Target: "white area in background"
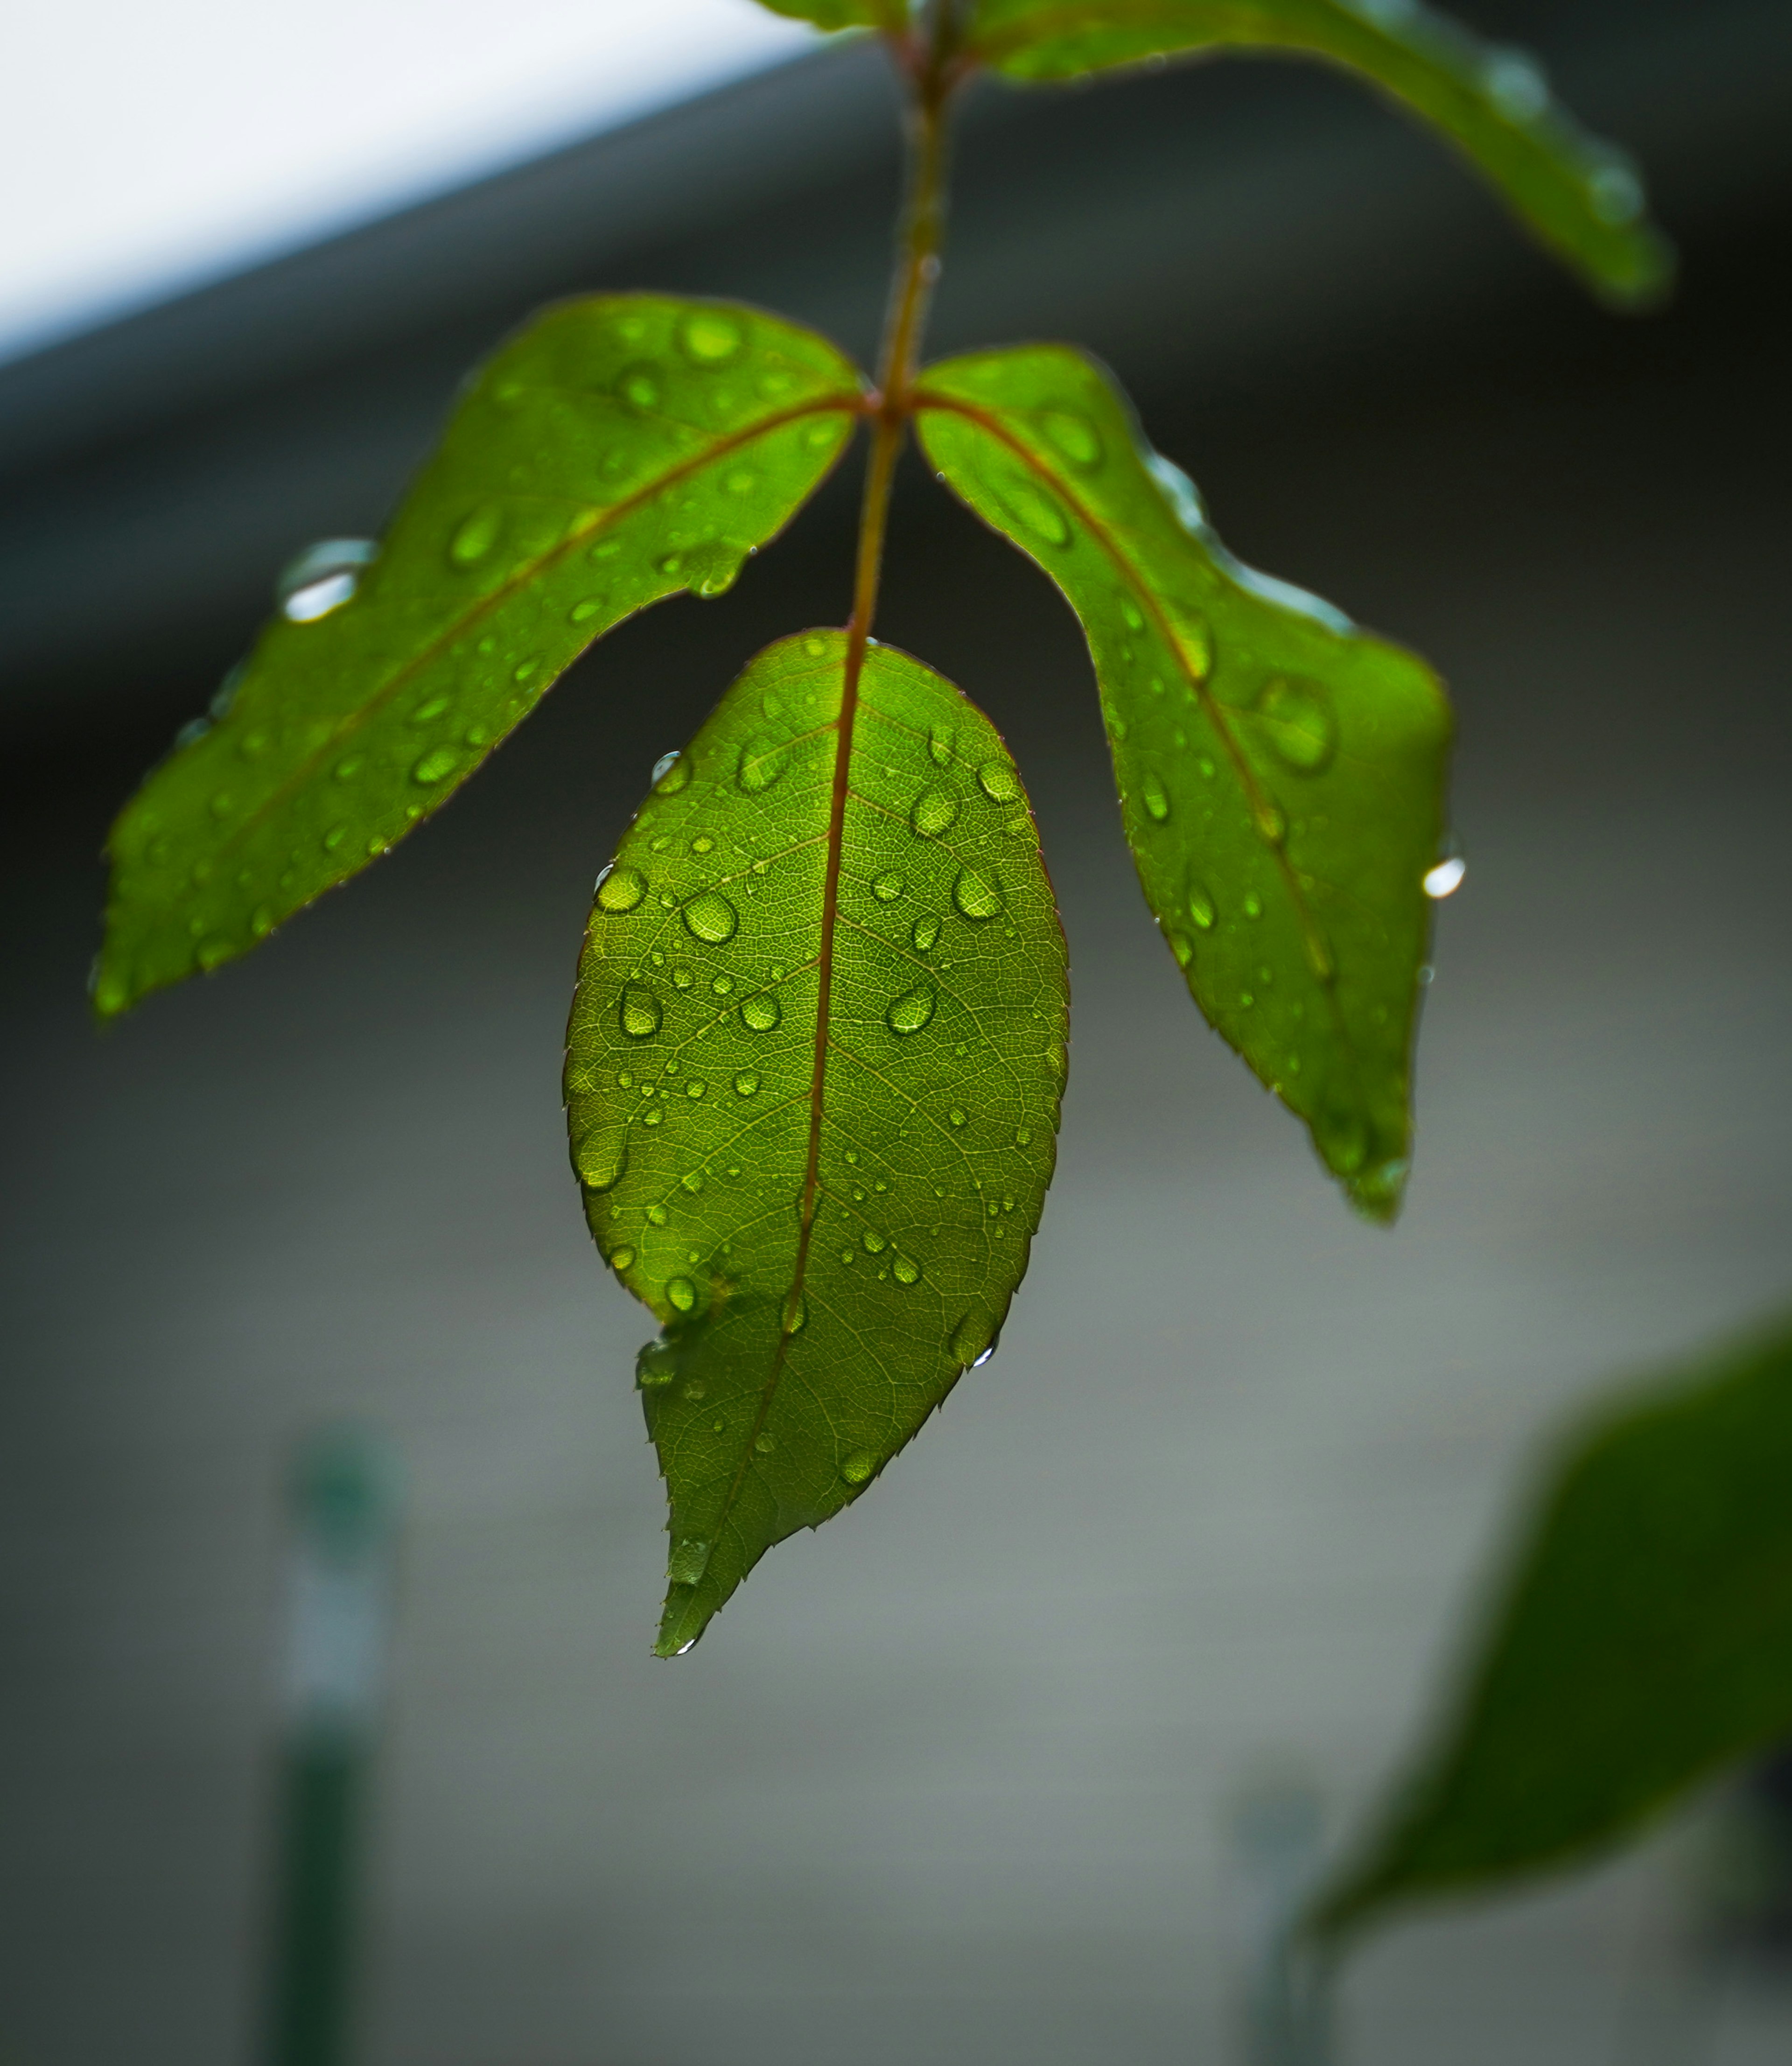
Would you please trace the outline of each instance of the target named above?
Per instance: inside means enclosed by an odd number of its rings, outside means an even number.
[[[0,134],[0,187],[14,201],[0,218],[0,360],[575,139],[625,122],[810,47],[813,32],[743,0],[310,0],[300,10],[266,0],[62,0],[9,9],[4,38],[10,104]]]

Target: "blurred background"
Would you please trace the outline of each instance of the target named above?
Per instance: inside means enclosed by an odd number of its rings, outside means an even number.
[[[1676,300],[1645,320],[1603,314],[1531,249],[1455,164],[1359,89],[1312,68],[1230,63],[1045,96],[980,90],[968,111],[935,342],[940,351],[1032,335],[1086,341],[1117,369],[1157,443],[1193,473],[1243,555],[1425,650],[1450,680],[1462,718],[1454,819],[1470,862],[1440,913],[1411,1205],[1391,1235],[1353,1222],[1289,1119],[1203,1028],[1148,918],[1118,836],[1088,666],[1065,608],[1032,571],[934,490],[918,466],[900,490],[882,632],[956,679],[1002,726],[1028,776],[1065,913],[1076,984],[1060,1174],[999,1355],[889,1473],[875,1497],[774,1554],[691,1658],[649,1655],[664,1561],[657,1480],[630,1370],[650,1327],[590,1252],[566,1164],[557,1084],[565,1012],[591,881],[644,788],[760,645],[845,613],[855,477],[849,467],[736,589],[618,630],[558,690],[452,809],[250,960],[91,1031],[83,989],[103,893],[107,824],[253,634],[279,564],[317,536],[376,531],[469,363],[543,298],[590,289],[659,288],[745,297],[872,350],[898,160],[890,94],[872,49],[820,47],[737,0],[427,9],[178,6],[130,18],[109,0],[9,21],[18,122],[0,237],[0,719],[8,1379],[0,1396],[0,2058],[7,2066],[221,2066],[253,2056],[268,1910],[286,1506],[296,1444],[345,1413],[382,1427],[408,1486],[374,1817],[361,2055],[370,2066],[1223,2066],[1244,2057],[1242,2005],[1263,1833],[1291,1799],[1339,1841],[1374,1801],[1448,1671],[1482,1574],[1551,1430],[1618,1375],[1681,1355],[1785,1297],[1791,1170],[1788,273],[1792,273],[1792,14],[1782,0],[1471,0],[1476,26],[1542,53],[1563,96],[1638,152],[1685,257]],[[1769,1963],[1713,1963],[1699,1817],[1628,1858],[1491,1907],[1420,1918],[1378,1939],[1350,1976],[1342,2052],[1351,2066],[1751,2066],[1792,2050],[1792,2005]]]

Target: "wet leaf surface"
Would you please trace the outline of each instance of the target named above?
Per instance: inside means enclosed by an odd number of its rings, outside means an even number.
[[[1020,778],[993,727],[949,683],[893,648],[872,646],[849,703],[844,633],[817,630],[768,648],[735,683],[688,749],[666,768],[597,889],[570,1027],[566,1086],[572,1156],[599,1250],[664,1328],[641,1355],[638,1379],[671,1499],[669,1588],[658,1649],[673,1655],[692,1642],[768,1547],[853,1500],[993,1343],[1026,1259],[1052,1171],[1067,1040],[1064,945]]]
[[[289,570],[283,605],[217,710],[146,781],[112,828],[112,884],[94,1004],[103,1019],[160,987],[239,956],[325,889],[353,876],[448,800],[591,641],[630,614],[674,593],[722,593],[749,553],[775,536],[832,468],[852,433],[862,390],[854,369],[832,346],[809,331],[743,307],[641,295],[590,298],[553,307],[519,332],[475,377],[379,547],[334,541]]]
[[[1423,878],[1438,858],[1450,716],[1436,679],[1413,655],[1357,630],[1328,605],[1239,565],[1206,526],[1190,484],[1143,444],[1123,397],[1093,362],[1067,347],[1038,346],[975,354],[929,368],[920,390],[919,434],[931,462],[974,511],[1035,559],[1060,587],[1083,623],[1098,678],[1128,837],[1149,903],[1202,1012],[1309,1128],[1322,1158],[1362,1211],[1384,1218],[1397,1211],[1410,1151],[1409,1061],[1430,924]]]

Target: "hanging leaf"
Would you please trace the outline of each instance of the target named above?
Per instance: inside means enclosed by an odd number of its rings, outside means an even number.
[[[1061,589],[1083,623],[1098,679],[1129,842],[1148,900],[1205,1015],[1311,1129],[1320,1156],[1363,1212],[1385,1219],[1398,1210],[1409,1151],[1409,1059],[1429,922],[1421,879],[1437,859],[1450,719],[1435,677],[1413,655],[1356,630],[1330,606],[1239,565],[1207,528],[1190,484],[1141,444],[1125,399],[1092,362],[1068,347],[1038,346],[971,355],[928,369],[917,397],[918,433],[934,466],[973,511],[1036,560]]]
[[[978,0],[969,51],[983,63],[1016,79],[1050,81],[1173,55],[1238,51],[1312,55],[1361,75],[1449,139],[1543,242],[1606,297],[1626,304],[1656,297],[1672,277],[1672,249],[1645,220],[1643,188],[1631,160],[1612,146],[1590,136],[1555,104],[1540,67],[1524,52],[1490,45],[1413,0]]]
[[[285,585],[284,605],[208,724],[152,773],[116,822],[109,844],[114,873],[94,1005],[107,1019],[156,989],[239,956],[323,890],[355,873],[447,800],[593,639],[637,610],[680,590],[714,596],[731,585],[745,557],[777,533],[840,457],[862,408],[862,384],[849,363],[813,333],[744,307],[643,295],[586,299],[553,308],[521,331],[474,379],[380,547],[336,541],[305,557]]]
[[[1332,1935],[1356,1928],[1403,1902],[1487,1888],[1575,1861],[1628,1837],[1713,1774],[1792,1736],[1792,1323],[1766,1338],[1701,1367],[1660,1396],[1606,1415],[1567,1450],[1522,1541],[1456,1710],[1425,1753],[1385,1828],[1318,1907],[1316,1927]]]
[[[570,1142],[594,1237],[612,1269],[664,1325],[639,1362],[644,1408],[669,1489],[672,1545],[659,1654],[687,1648],[766,1549],[801,1527],[817,1525],[857,1496],[993,1343],[1024,1267],[1052,1169],[1068,1032],[1064,947],[1031,813],[1012,762],[990,723],[946,681],[895,650],[872,645],[852,694],[845,634],[817,630],[769,647],[732,687],[688,750],[667,768],[598,887],[570,1020],[566,1084]]]
[[[899,30],[907,25],[906,0],[760,0],[760,5],[781,16],[807,21],[828,33],[857,27],[864,27]]]

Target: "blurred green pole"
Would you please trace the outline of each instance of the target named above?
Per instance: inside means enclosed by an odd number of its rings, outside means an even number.
[[[363,1429],[331,1429],[302,1447],[290,1481],[292,1537],[278,1782],[278,1837],[266,2003],[266,2056],[271,2066],[347,2066],[355,2002],[363,1856],[371,1772],[383,1706],[398,1506],[397,1473],[388,1446]]]

